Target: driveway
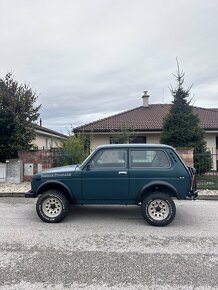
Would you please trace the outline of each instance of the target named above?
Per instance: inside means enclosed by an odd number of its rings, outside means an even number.
[[[0,290],[30,289],[94,289],[98,290],[115,289],[218,289],[218,201],[176,201],[177,215],[173,223],[163,229],[150,226],[142,219],[139,206],[74,206],[64,222],[57,224],[46,224],[39,219],[35,211],[35,204],[36,200],[20,198],[0,198],[1,209],[0,222]]]

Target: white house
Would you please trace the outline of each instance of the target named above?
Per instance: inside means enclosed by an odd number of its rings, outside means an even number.
[[[47,149],[56,148],[60,146],[63,141],[63,140],[67,139],[67,135],[65,135],[56,131],[52,130],[42,126],[40,121],[40,125],[35,125],[36,138],[35,139],[33,142],[33,146],[38,149]]]

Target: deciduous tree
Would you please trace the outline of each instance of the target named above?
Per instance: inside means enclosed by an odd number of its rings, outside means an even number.
[[[77,133],[79,134],[74,135],[70,134],[68,138],[64,141],[62,145],[59,149],[59,158],[58,165],[65,165],[76,164],[80,163],[85,160],[85,159],[89,154],[89,144],[89,140],[87,140],[83,134]]]

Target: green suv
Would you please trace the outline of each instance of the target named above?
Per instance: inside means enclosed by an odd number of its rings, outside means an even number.
[[[175,204],[172,198],[183,199],[190,198],[197,199],[197,194],[194,168],[187,167],[174,149],[170,146],[165,145],[135,144],[123,144],[121,145],[108,145],[100,146],[81,164],[54,168],[35,174],[32,179],[32,186],[31,191],[25,194],[26,198],[39,196],[36,206],[37,213],[43,221],[52,223],[59,222],[65,217],[69,209],[70,204],[107,204],[140,205],[143,218],[150,224],[156,226],[164,226],[170,223],[174,219],[176,212]]]

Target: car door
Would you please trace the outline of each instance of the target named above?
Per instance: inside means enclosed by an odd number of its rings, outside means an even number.
[[[88,164],[83,168],[82,175],[82,192],[84,200],[96,200],[96,202],[107,201],[114,201],[127,199],[128,193],[128,180],[127,155],[127,149],[123,148],[103,148],[98,151],[92,158]]]
[[[133,148],[130,151],[129,157],[130,161],[129,162],[129,194],[130,198],[137,196],[137,195],[143,187],[152,182],[160,181],[167,182],[172,180],[172,176],[173,168],[171,164],[170,160],[167,155],[164,151],[160,149],[147,148],[143,149]]]

